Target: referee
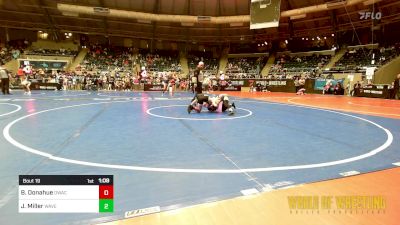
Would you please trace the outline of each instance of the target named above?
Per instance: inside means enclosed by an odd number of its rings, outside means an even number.
[[[201,94],[202,92],[202,86],[203,78],[204,80],[202,69],[203,71],[204,66],[204,62],[200,61],[197,66],[195,70],[194,71],[194,76],[196,79],[196,92],[197,94]]]
[[[10,81],[8,73],[5,68],[4,68],[0,66],[0,76],[1,80],[2,92],[5,96],[5,94],[10,94],[9,89],[9,83]]]

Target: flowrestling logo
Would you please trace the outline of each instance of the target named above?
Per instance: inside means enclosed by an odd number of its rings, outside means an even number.
[[[370,19],[375,20],[380,20],[382,17],[382,13],[380,12],[369,12],[365,11],[363,12],[359,12],[360,16],[360,20],[366,20]]]

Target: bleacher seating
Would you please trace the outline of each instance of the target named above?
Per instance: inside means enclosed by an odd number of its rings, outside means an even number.
[[[388,48],[372,49],[363,48],[355,49],[349,49],[345,54],[335,65],[332,69],[335,70],[361,70],[365,67],[373,66],[377,67],[381,66],[385,64],[395,57],[399,55],[400,52],[393,47]],[[374,64],[372,63],[374,59]]]
[[[89,71],[100,70],[104,71],[105,70],[110,71],[118,68],[120,70],[127,70],[131,69],[133,65],[132,50],[131,48],[120,47],[110,46],[102,46],[98,45],[96,46],[92,46],[89,50],[83,61],[82,66],[85,70]]]
[[[0,47],[0,63],[3,64],[4,64],[12,60],[13,59],[17,59],[19,58],[21,54],[28,45],[27,41],[21,40],[13,40],[15,41],[10,41],[6,46],[2,47]]]
[[[51,56],[70,56],[75,57],[78,53],[78,51],[71,50],[67,49],[60,48],[59,50],[47,49],[33,49],[25,51],[25,54],[28,55],[34,55]]]
[[[163,51],[159,50],[154,53],[150,53],[149,51],[144,50],[140,50],[138,56],[135,62],[142,66],[145,66],[148,71],[153,72],[173,71],[180,72],[181,70],[181,66],[179,62],[179,53],[176,51]]]
[[[320,55],[314,54],[309,56],[294,56],[284,55],[280,56],[275,59],[275,64],[268,73],[271,75],[285,73],[314,73],[319,70],[331,60],[331,55]]]
[[[228,58],[228,62],[226,68],[226,74],[231,78],[253,78],[258,77],[260,73],[266,62],[266,57],[241,57],[239,58]]]
[[[190,52],[187,57],[188,58],[188,62],[189,70],[191,71],[195,69],[198,63],[198,62],[203,61],[205,65],[204,70],[205,73],[214,74],[214,75],[217,73],[219,65],[219,60],[218,58],[214,58],[211,52]]]

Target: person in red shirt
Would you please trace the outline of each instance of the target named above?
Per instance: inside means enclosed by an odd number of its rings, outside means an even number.
[[[23,66],[20,66],[17,72],[18,77],[20,77],[24,75]]]
[[[173,95],[176,87],[176,78],[175,74],[172,74],[169,81],[169,85],[168,85],[171,89],[171,90],[170,94]]]

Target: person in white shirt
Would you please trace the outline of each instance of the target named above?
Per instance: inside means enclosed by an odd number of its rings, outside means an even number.
[[[25,93],[23,94],[27,95],[31,95],[31,92],[30,87],[31,83],[28,78],[29,78],[29,75],[25,74],[27,75],[22,76],[21,78],[22,82],[21,83],[23,86],[25,90]]]
[[[225,75],[222,70],[221,72],[220,70],[220,78],[219,76],[220,81],[224,81],[225,79]]]
[[[142,80],[146,80],[147,78],[147,72],[145,67],[143,66],[141,69],[140,75]]]
[[[222,70],[221,72],[220,70],[219,83],[220,87],[225,87],[227,84],[225,80],[225,75]]]
[[[210,88],[211,84],[211,80],[209,76],[205,76],[203,81],[202,84],[203,86],[203,90],[206,92],[204,93],[209,93]]]
[[[28,65],[23,68],[23,72],[27,75],[30,75],[32,73],[32,69],[30,65]]]

